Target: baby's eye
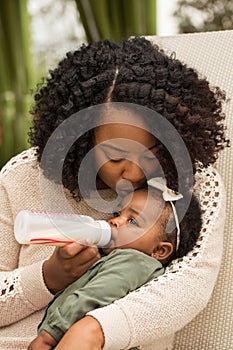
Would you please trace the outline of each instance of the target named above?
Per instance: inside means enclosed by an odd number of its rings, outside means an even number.
[[[120,211],[115,212],[113,213],[113,217],[119,217],[120,215]]]
[[[137,222],[134,218],[129,218],[128,221],[131,225],[138,226],[139,226]]]

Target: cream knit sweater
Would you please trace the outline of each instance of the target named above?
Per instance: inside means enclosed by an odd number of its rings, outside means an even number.
[[[187,256],[172,263],[167,269],[164,275],[108,306],[89,312],[92,316],[99,320],[105,335],[105,350],[118,350],[140,345],[140,349],[167,350],[172,349],[174,334],[195,317],[206,305],[210,297],[218,273],[222,251],[222,239],[225,215],[223,190],[221,180],[215,170],[211,167],[207,169],[199,169],[197,176],[204,221],[200,239],[194,249]],[[45,191],[53,199],[54,184],[52,182],[42,188],[39,168],[33,148],[15,157],[2,169],[0,177],[0,308],[0,350],[19,350],[26,349],[29,342],[35,337],[37,326],[41,319],[46,305],[53,297],[45,286],[42,274],[42,262],[52,254],[53,247],[35,245],[27,246],[20,246],[14,238],[13,229],[14,218],[19,211],[25,209],[34,209],[40,211],[47,209],[43,195]],[[83,201],[77,203],[65,189],[65,196],[69,204],[76,213],[90,215],[96,218],[103,218]],[[111,198],[111,191],[107,190],[103,192],[106,200]]]

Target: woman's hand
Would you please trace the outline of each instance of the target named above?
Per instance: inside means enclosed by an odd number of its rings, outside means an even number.
[[[104,345],[104,335],[101,327],[98,321],[91,316],[86,316],[77,322],[68,330],[55,348],[55,350],[101,350]]]
[[[93,264],[100,259],[100,255],[97,246],[89,246],[75,242],[62,247],[57,247],[52,255],[48,260],[44,262],[43,267],[43,272],[45,283],[48,289],[54,294],[63,289],[82,276],[88,269]]]
[[[43,330],[42,330],[38,336],[31,342],[27,349],[28,350],[49,350],[53,349],[57,342],[50,334]]]

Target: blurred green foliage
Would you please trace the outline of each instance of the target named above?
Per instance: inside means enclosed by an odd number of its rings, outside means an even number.
[[[0,78],[0,168],[13,156],[25,149],[29,147],[28,140],[28,133],[30,125],[30,118],[29,113],[33,98],[31,91],[35,86],[35,76],[39,74],[35,70],[31,50],[31,33],[30,18],[27,6],[27,0],[0,0],[0,66],[2,67]],[[88,42],[101,39],[111,39],[116,41],[120,41],[130,36],[137,35],[152,35],[156,34],[156,0],[73,0],[77,6]]]
[[[97,0],[75,0],[86,34],[88,42],[92,42],[101,39],[110,39],[118,42],[130,36],[139,35],[156,35],[156,0]]]
[[[178,0],[177,8],[173,16],[177,17],[178,21],[179,32],[182,33],[203,32],[210,31],[229,30],[233,29],[233,0]]]
[[[0,65],[2,68],[0,78],[0,123],[1,133],[0,156],[0,168],[5,164],[7,160],[21,151],[28,147],[27,138],[27,134],[30,122],[27,116],[29,108],[31,102],[30,97],[30,89],[33,85],[33,75],[30,50],[30,32],[29,25],[30,21],[27,10],[27,0],[0,0],[0,40],[1,44],[0,53]]]

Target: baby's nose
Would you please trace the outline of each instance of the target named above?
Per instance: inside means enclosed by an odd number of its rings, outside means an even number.
[[[114,217],[108,220],[108,223],[113,226],[117,228],[118,228],[123,225],[125,224],[125,222],[124,218],[123,218],[120,216],[116,217]]]
[[[108,220],[108,222],[110,225],[118,228],[119,226],[119,220],[118,222],[117,218],[112,218]]]

